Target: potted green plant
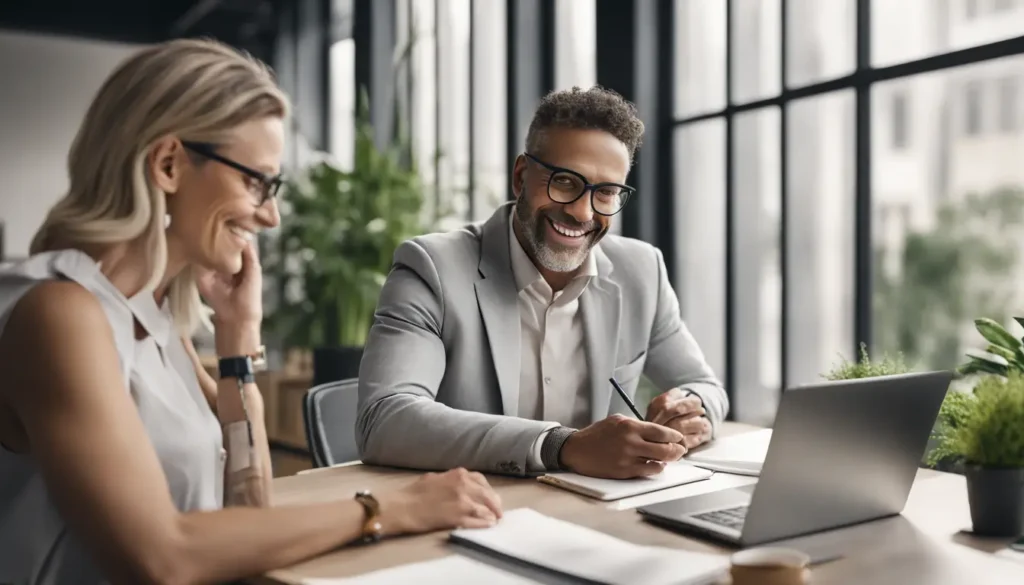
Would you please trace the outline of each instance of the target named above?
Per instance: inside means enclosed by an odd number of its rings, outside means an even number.
[[[942,406],[936,431],[938,447],[930,453],[930,462],[955,461],[960,462],[966,478],[969,503],[974,533],[983,536],[1014,537],[1024,533],[1024,374],[1017,370],[1009,370],[1006,375],[984,375],[971,392],[950,392]]]
[[[992,318],[978,318],[974,323],[977,330],[988,343],[984,350],[968,350],[968,361],[956,370],[960,377],[977,378],[976,384],[967,391],[950,392],[943,403],[933,435],[936,447],[929,455],[928,462],[934,465],[954,465],[966,478],[974,532],[980,535],[1009,537],[1024,533],[1024,341],[1016,337]],[[1024,326],[1024,318],[1016,317],[1016,321]]]
[[[875,377],[908,373],[910,369],[905,363],[902,354],[892,356],[884,353],[879,360],[873,361],[869,358],[866,345],[862,342],[859,349],[860,357],[856,362],[843,359],[823,376],[826,380],[832,381]]]
[[[375,143],[364,99],[357,116],[352,170],[343,170],[327,159],[313,164],[288,184],[282,195],[282,226],[264,261],[264,270],[278,286],[278,305],[268,317],[269,325],[286,348],[312,348],[314,384],[357,377],[362,352],[383,283],[391,267],[394,252],[402,242],[423,232],[423,191],[414,162],[402,163],[408,150],[399,141],[380,150]]]

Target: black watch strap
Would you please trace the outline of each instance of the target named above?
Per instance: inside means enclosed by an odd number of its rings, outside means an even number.
[[[220,378],[237,378],[243,383],[252,383],[254,380],[254,370],[252,360],[249,356],[241,356],[237,357],[225,357],[219,359],[219,374]]]

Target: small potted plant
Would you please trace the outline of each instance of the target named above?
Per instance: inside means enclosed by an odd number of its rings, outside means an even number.
[[[982,377],[971,392],[950,392],[942,406],[936,431],[937,447],[929,455],[929,462],[955,461],[960,464],[966,477],[968,496],[974,533],[981,536],[1014,537],[1024,533],[1024,374],[1012,369],[1006,376],[990,375]]]
[[[973,527],[975,534],[988,536],[1011,537],[1024,533],[1024,342],[1010,333],[1000,323],[988,318],[975,319],[975,327],[988,344],[984,351],[968,351],[969,361],[958,369],[958,375],[978,378],[976,385],[967,392],[950,392],[943,403],[933,437],[937,447],[927,456],[930,464],[953,463],[966,477]],[[1015,319],[1024,326],[1024,317]]]

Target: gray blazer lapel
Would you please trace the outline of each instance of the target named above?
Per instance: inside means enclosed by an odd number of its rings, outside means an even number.
[[[481,277],[475,284],[477,300],[485,327],[502,399],[504,415],[517,417],[519,396],[521,327],[518,305],[518,295],[511,268],[511,261],[509,245],[508,220],[511,209],[507,204],[500,207],[481,229],[481,247],[480,262],[478,267]]]
[[[582,313],[589,375],[591,388],[591,413],[592,423],[605,418],[608,414],[613,390],[609,381],[615,366],[621,309],[620,287],[607,277],[612,268],[610,260],[597,248],[591,253],[596,253],[598,275],[584,291],[580,299],[580,309]]]

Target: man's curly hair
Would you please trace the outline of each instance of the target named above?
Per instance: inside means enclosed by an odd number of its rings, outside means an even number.
[[[528,152],[535,152],[543,138],[545,131],[554,128],[585,129],[596,129],[606,131],[626,145],[631,162],[642,141],[644,125],[638,116],[635,105],[628,101],[614,91],[598,86],[587,89],[574,87],[570,90],[555,91],[544,96],[535,112],[527,133],[526,146]]]

